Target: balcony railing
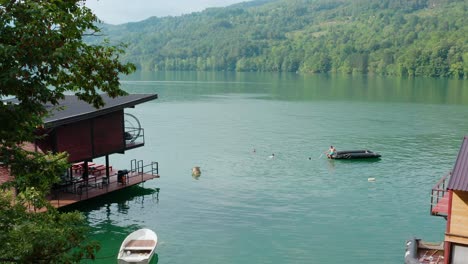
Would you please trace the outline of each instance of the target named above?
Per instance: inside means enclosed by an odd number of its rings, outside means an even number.
[[[450,172],[449,172],[440,179],[437,183],[432,189],[431,194],[431,202],[430,213],[433,215],[446,217],[448,213],[448,191],[446,187],[452,173]]]
[[[142,146],[144,146],[145,143],[144,130],[143,128],[125,127],[125,147],[126,149],[130,149]]]
[[[157,162],[152,162],[146,165],[144,165],[143,160],[139,160],[133,159],[130,163],[130,173],[141,175],[143,182],[143,175],[146,174],[155,175],[153,176],[159,177],[159,163]]]
[[[115,168],[112,168],[108,178],[105,174],[93,175],[89,175],[86,180],[72,175],[70,179],[62,182],[61,184],[57,184],[52,191],[49,199],[53,206],[58,207],[64,206],[73,203],[92,198],[133,185],[139,184],[155,178],[159,178],[159,166],[158,162],[152,162],[144,164],[143,160],[134,160],[136,159],[130,161],[130,169],[115,170]]]

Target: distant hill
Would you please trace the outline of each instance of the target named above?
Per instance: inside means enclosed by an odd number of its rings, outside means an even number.
[[[305,72],[321,73],[332,72],[375,74],[403,76],[422,76],[468,78],[468,16],[466,0],[259,0],[237,4],[223,8],[211,8],[204,11],[176,17],[152,18],[139,22],[113,26],[103,24],[103,33],[113,42],[128,43],[127,52],[123,59],[135,63],[137,67],[146,70],[242,71]]]

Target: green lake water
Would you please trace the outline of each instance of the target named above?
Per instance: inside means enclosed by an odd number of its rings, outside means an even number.
[[[100,241],[102,246],[97,263],[116,263],[116,254],[124,237],[135,229],[146,227],[155,230],[159,237],[156,257],[151,263],[346,263],[366,264],[403,263],[405,241],[415,235],[429,241],[442,241],[446,222],[442,217],[429,216],[430,190],[437,181],[453,167],[463,136],[468,134],[468,82],[459,80],[386,78],[367,76],[352,76],[240,73],[138,73],[124,78],[122,85],[129,93],[157,93],[160,98],[126,111],[138,117],[145,132],[145,146],[109,158],[115,168],[129,168],[131,159],[158,161],[162,178],[87,202],[77,208],[84,212],[92,229],[92,238]],[[327,160],[322,154],[331,144],[340,149],[369,149],[383,154],[379,161],[351,161]],[[202,174],[199,178],[192,178],[191,168],[200,165]],[[369,182],[367,178],[376,178],[375,182]],[[275,158],[268,158],[274,152]]]

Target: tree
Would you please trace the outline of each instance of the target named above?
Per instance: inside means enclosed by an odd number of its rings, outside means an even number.
[[[278,1],[260,1],[254,5],[245,5],[207,10],[178,17],[154,18],[135,23],[113,26],[104,26],[104,30],[111,40],[128,42],[130,51],[124,58],[130,61],[141,61],[155,58],[167,70],[174,70],[261,71],[298,71],[313,72],[334,71],[363,73],[398,74],[398,62],[403,60],[412,50],[433,51],[444,42],[457,47],[450,56],[462,58],[468,47],[465,40],[468,30],[466,19],[466,0],[449,0],[439,1],[434,5],[426,0],[395,1],[356,0],[338,1],[334,0],[304,1],[276,0]],[[435,59],[439,61],[420,64],[415,60],[411,75],[467,78],[467,72],[459,66],[465,61],[445,61],[441,56],[429,56],[430,60]],[[206,63],[206,68],[196,62],[189,61],[193,58]],[[153,69],[142,63],[141,68]],[[247,66],[246,61],[257,62]],[[166,59],[174,63],[165,65]],[[175,63],[189,59],[188,63]],[[311,62],[322,58],[321,62]],[[384,58],[391,58],[391,62]],[[406,66],[402,66],[403,72]]]
[[[134,65],[121,63],[119,57],[123,52],[124,45],[112,46],[106,43],[92,45],[84,43],[83,37],[98,35],[100,31],[97,25],[98,19],[84,4],[84,0],[0,0],[0,96],[2,100],[13,96],[19,100],[20,104],[6,103],[0,104],[0,161],[15,177],[11,182],[1,185],[3,191],[0,196],[0,227],[2,231],[0,235],[0,261],[25,263],[32,262],[53,263],[64,263],[77,262],[83,258],[93,258],[99,245],[86,241],[86,227],[84,218],[78,212],[60,213],[46,202],[45,198],[54,183],[58,182],[60,174],[69,166],[66,153],[39,153],[27,150],[21,146],[25,142],[35,142],[35,131],[43,125],[43,119],[49,114],[44,104],[51,104],[56,106],[65,93],[74,92],[80,99],[100,108],[104,103],[99,93],[103,92],[113,97],[126,94],[119,86],[119,73],[128,74],[135,70]],[[46,213],[28,213],[30,208],[47,208]],[[7,190],[15,190],[16,195],[8,194]]]

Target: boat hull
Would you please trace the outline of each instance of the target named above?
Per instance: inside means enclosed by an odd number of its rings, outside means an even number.
[[[152,230],[148,229],[139,229],[126,237],[121,246],[118,255],[117,259],[119,264],[133,264],[137,263],[141,264],[145,264],[150,262],[154,254],[155,249],[157,245],[157,235]]]
[[[118,264],[146,264],[150,263],[152,256],[147,259],[141,260],[128,261],[121,259],[118,260]]]
[[[369,150],[349,150],[347,151],[338,151],[333,155],[329,158],[334,159],[376,159],[381,157],[381,155],[377,153],[373,152]]]
[[[422,241],[416,238],[414,238],[406,242],[405,264],[422,264],[426,263],[437,264],[444,264],[444,250],[443,243],[431,243]]]

